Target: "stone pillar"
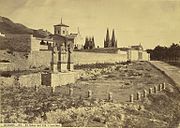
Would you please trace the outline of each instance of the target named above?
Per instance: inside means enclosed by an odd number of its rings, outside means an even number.
[[[134,97],[132,93],[130,96],[130,102],[133,103],[134,101]]]
[[[137,92],[137,100],[140,100],[141,98],[141,93],[139,92]]]
[[[157,86],[154,86],[154,93],[157,93]]]
[[[71,46],[69,44],[68,49],[68,56],[67,69],[70,71],[74,70],[73,59]]]
[[[73,88],[70,87],[69,90],[69,96],[72,96],[73,94]]]
[[[149,94],[152,94],[152,88],[149,88]]]
[[[88,90],[88,98],[92,98],[92,91],[90,90]]]
[[[51,64],[51,71],[54,72],[58,72],[58,66],[57,64],[58,60],[57,49],[56,45],[55,47],[53,43],[52,55]]]
[[[144,88],[143,93],[144,99],[147,95],[147,92]]]
[[[112,99],[112,92],[109,92],[108,95],[108,100],[111,101]]]
[[[60,48],[60,51],[58,53],[59,58],[58,59],[58,71],[62,72],[66,72],[67,70],[67,65],[68,61],[67,50],[66,52],[65,47],[63,44]]]
[[[165,90],[166,88],[166,83],[163,83],[162,86],[162,90]]]

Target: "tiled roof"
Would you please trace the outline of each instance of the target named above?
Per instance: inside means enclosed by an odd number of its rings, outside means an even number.
[[[54,25],[54,26],[58,26],[69,27],[69,26],[61,23],[61,24]]]

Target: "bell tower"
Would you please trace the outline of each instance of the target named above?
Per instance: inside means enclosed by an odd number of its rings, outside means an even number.
[[[61,23],[56,25],[54,25],[54,34],[56,34],[62,36],[67,36],[68,34],[68,27],[70,26],[63,24],[62,19],[61,17]]]

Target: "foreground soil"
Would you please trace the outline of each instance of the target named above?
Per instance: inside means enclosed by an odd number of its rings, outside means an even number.
[[[42,89],[36,92],[34,88],[16,87],[1,86],[1,103],[2,109],[0,117],[1,117],[1,122],[11,123],[15,122],[32,123],[59,123],[63,126],[106,126],[112,128],[116,128],[120,127],[127,128],[177,128],[180,123],[180,93],[175,85],[171,82],[172,81],[148,62],[138,62],[134,63],[111,64],[107,65],[102,64],[92,65],[85,65],[77,67],[84,70],[80,80],[78,80],[76,84],[58,87],[56,93],[48,93],[48,91]],[[163,82],[168,83],[165,90],[147,96],[147,97],[137,101],[135,96],[134,104],[129,102],[129,95],[132,94],[136,95],[137,92],[142,92],[143,89],[148,89]],[[108,102],[107,96],[108,92],[112,92],[112,100]],[[87,98],[87,90],[92,90],[92,98]],[[74,92],[72,96],[68,95],[69,87],[72,87]]]

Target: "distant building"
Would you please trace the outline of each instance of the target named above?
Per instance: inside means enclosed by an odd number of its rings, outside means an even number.
[[[142,45],[140,43],[139,45],[135,45],[131,46],[127,49],[127,60],[132,61],[149,61],[150,59],[150,55],[151,54],[147,53],[148,52],[144,50]]]
[[[76,33],[70,33],[71,36],[74,36],[74,49],[83,49],[83,46],[84,40],[80,32],[79,28],[78,27],[78,32]]]
[[[115,38],[115,33],[113,28],[111,40],[109,34],[109,29],[107,29],[106,38],[104,41],[104,48],[117,48],[117,40]]]
[[[143,47],[140,43],[139,45],[135,45],[131,46],[131,49],[134,50],[143,50]]]

